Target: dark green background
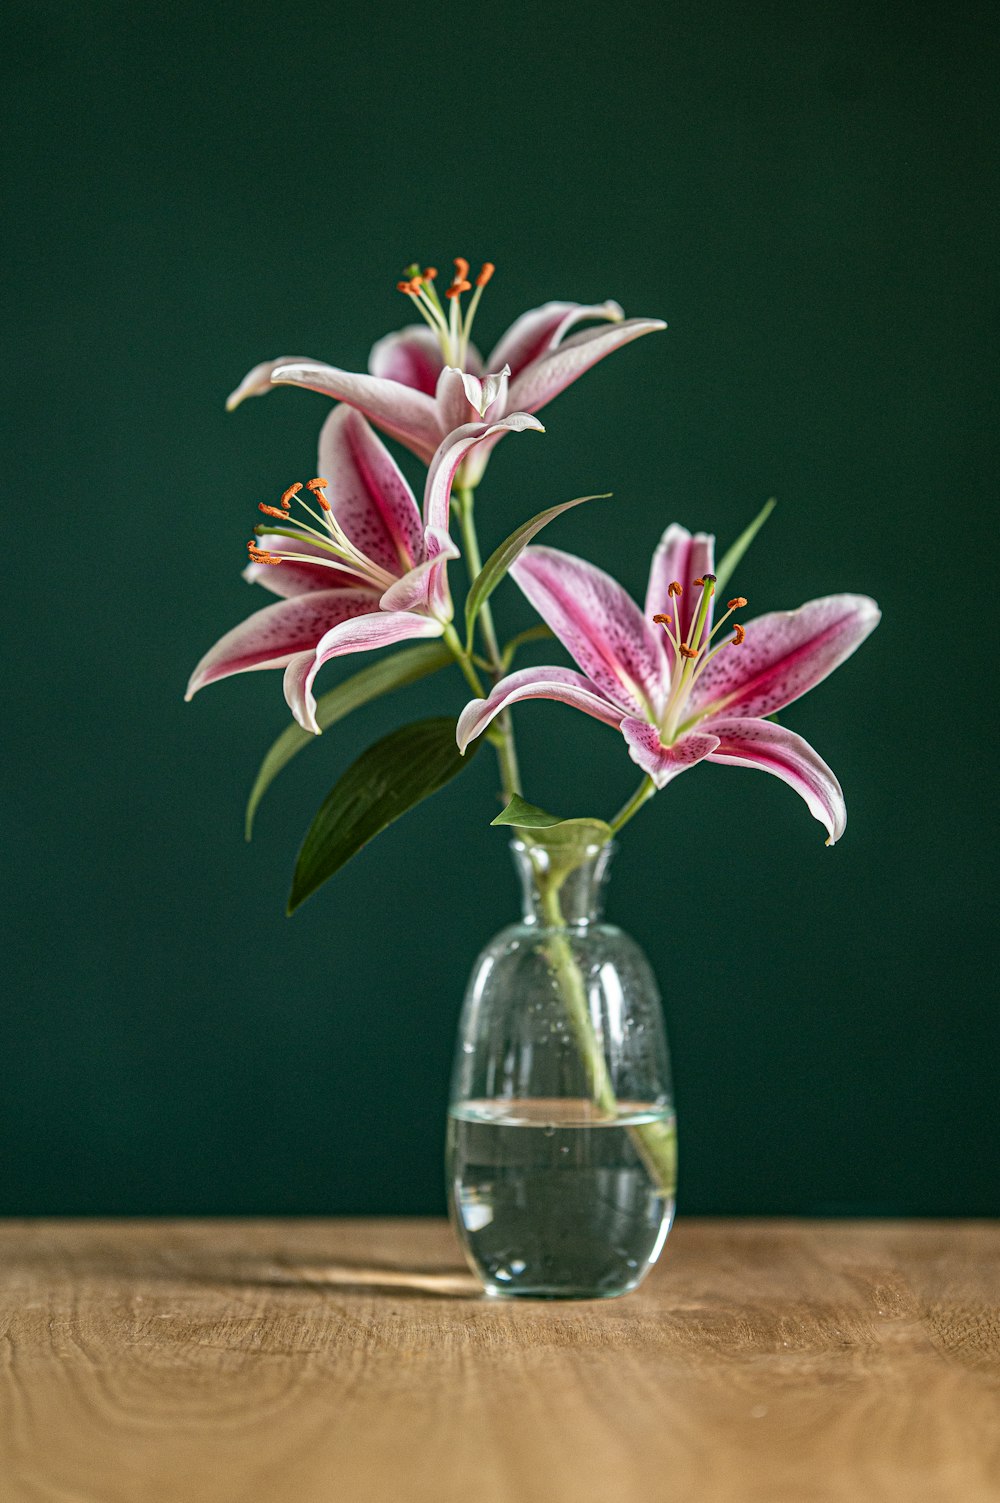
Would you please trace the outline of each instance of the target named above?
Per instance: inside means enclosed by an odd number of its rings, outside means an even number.
[[[543,504],[610,488],[616,498],[562,519],[549,540],[590,555],[639,591],[657,534],[673,518],[731,539],[771,492],[781,505],[735,582],[761,611],[845,588],[875,594],[886,619],[862,652],[786,718],[829,759],[847,789],[851,826],[834,852],[795,795],[771,778],[701,766],[665,791],[632,827],[617,860],[610,910],[646,947],[660,976],[675,1059],[683,1151],[682,1208],[692,1212],[994,1213],[999,1209],[993,949],[985,930],[991,837],[994,494],[988,440],[993,255],[990,91],[996,63],[974,9],[913,4],[428,7],[183,3],[15,5],[4,50],[2,102],[10,175],[4,386],[8,720],[6,921],[0,1207],[5,1213],[435,1211],[441,1208],[442,1113],[462,984],[478,947],[516,911],[503,834],[486,827],[495,807],[489,758],[387,835],[289,922],[281,912],[298,839],[335,775],[399,717],[458,709],[464,698],[457,674],[370,709],[307,751],[264,804],[254,845],[242,845],[241,808],[260,755],[286,721],[278,675],[247,675],[180,702],[189,668],[216,635],[265,598],[238,578],[255,503],[311,472],[324,398],[286,390],[225,416],[223,396],[257,358],[304,351],[361,369],[374,338],[408,319],[393,282],[406,261],[492,258],[499,268],[479,317],[486,346],[520,310],[550,298],[615,299],[671,325],[601,365],[545,412],[548,434],[507,440],[493,459],[478,505],[486,547]],[[534,704],[520,714],[529,796],[569,812],[612,812],[636,779],[618,737],[562,707]],[[496,600],[509,629],[531,619],[510,585]]]

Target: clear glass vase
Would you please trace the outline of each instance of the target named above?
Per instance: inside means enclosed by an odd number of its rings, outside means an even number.
[[[447,1164],[451,1215],[468,1259],[490,1295],[582,1299],[621,1295],[639,1284],[662,1250],[673,1217],[676,1174],[676,1137],[668,1054],[657,985],[642,951],[628,935],[601,920],[602,893],[613,846],[556,842],[543,831],[511,844],[523,891],[523,919],[501,931],[481,954],[472,972],[461,1018],[449,1109]]]

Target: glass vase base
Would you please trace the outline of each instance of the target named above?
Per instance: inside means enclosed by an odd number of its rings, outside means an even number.
[[[663,1131],[672,1131],[672,1115],[621,1103],[613,1117],[596,1116],[590,1102],[527,1101],[464,1103],[450,1111],[449,1156],[454,1170],[450,1199],[456,1227],[470,1263],[489,1296],[497,1298],[594,1299],[615,1297],[636,1288],[658,1256],[673,1218],[673,1191],[656,1183],[642,1157],[642,1134],[655,1124]]]

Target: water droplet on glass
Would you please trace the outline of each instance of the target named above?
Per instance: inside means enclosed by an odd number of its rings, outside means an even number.
[[[511,1272],[515,1275],[519,1275],[524,1272],[527,1266],[526,1261],[519,1259],[511,1260]]]
[[[550,1138],[554,1136],[556,1129],[554,1125],[549,1124],[544,1127],[543,1134],[545,1137]]]
[[[494,1271],[493,1277],[498,1281],[503,1282],[509,1282],[512,1276],[509,1270],[505,1268],[500,1268]]]

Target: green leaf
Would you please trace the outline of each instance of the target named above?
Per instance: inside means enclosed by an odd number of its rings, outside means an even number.
[[[552,827],[563,823],[561,817],[550,814],[525,800],[519,794],[514,794],[505,808],[496,818],[491,821],[491,826],[515,825],[522,828],[539,829]]]
[[[580,847],[606,844],[614,834],[606,821],[590,817],[566,819],[551,814],[532,804],[515,794],[501,813],[491,821],[491,826],[510,826],[531,831],[545,832],[540,837],[540,842],[548,847]]]
[[[743,531],[724,556],[716,571],[716,590],[722,591],[758,533],[772,512],[776,504],[776,498],[770,498],[747,528]]]
[[[437,671],[453,661],[450,650],[441,643],[433,642],[409,647],[373,663],[318,698],[316,714],[321,729],[325,730],[365,704],[393,690],[401,688]],[[277,739],[264,758],[249,797],[245,818],[245,838],[250,841],[256,811],[266,790],[277,775],[298,752],[318,739],[293,722]]]
[[[481,609],[528,543],[551,521],[565,511],[592,499],[609,499],[610,493],[600,495],[584,496],[549,508],[537,514],[512,532],[489,557],[471,585],[466,601],[465,612],[466,631],[470,639],[473,625]]]
[[[287,910],[289,914],[374,838],[414,806],[444,786],[467,765],[477,746],[473,742],[464,758],[458,751],[455,719],[439,716],[403,726],[370,747],[350,766],[330,792],[308,830],[298,856]]]

